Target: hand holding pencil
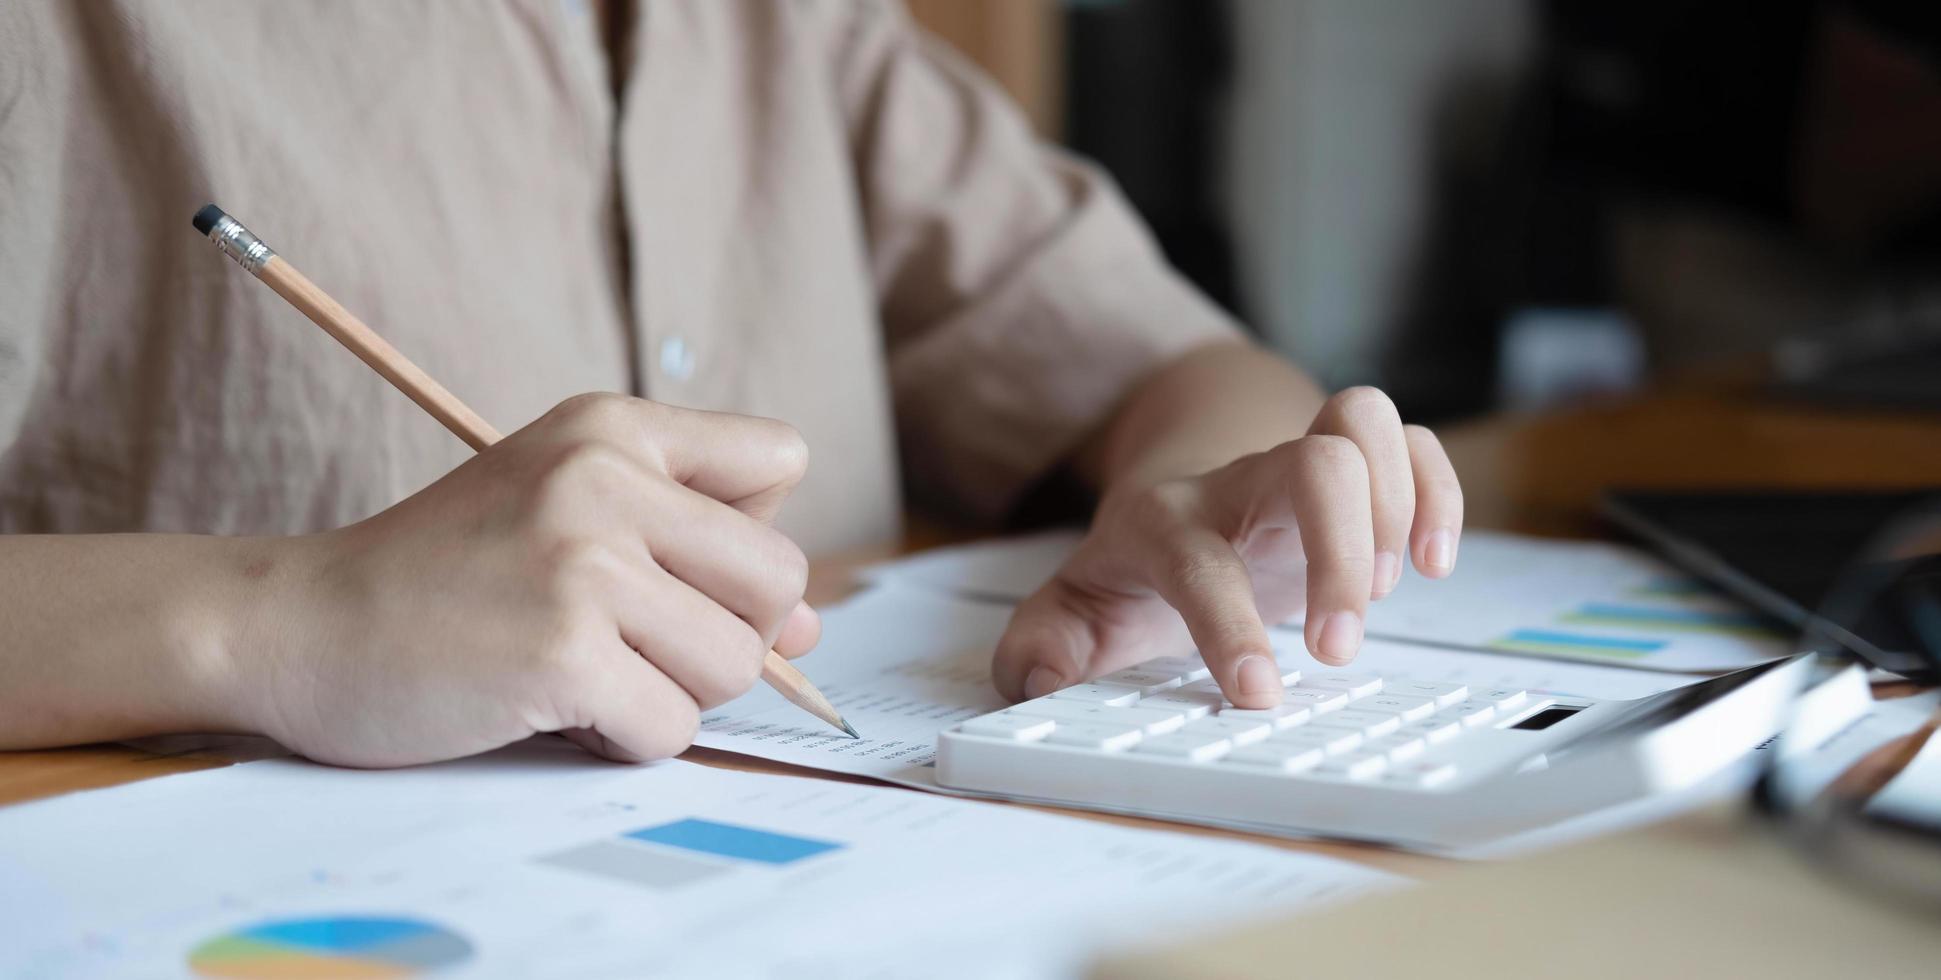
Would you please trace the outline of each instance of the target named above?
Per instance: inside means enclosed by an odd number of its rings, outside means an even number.
[[[196,215],[196,228],[481,453],[429,487],[364,522],[317,537],[292,575],[333,600],[265,609],[264,660],[244,682],[268,694],[262,729],[311,758],[352,765],[396,765],[472,754],[542,731],[559,731],[600,754],[631,761],[672,755],[691,743],[700,711],[737,696],[762,677],[792,701],[854,736],[854,730],[784,657],[804,654],[818,639],[819,621],[801,600],[807,569],[802,553],[768,523],[806,467],[806,450],[792,428],[771,420],[686,410],[617,395],[579,395],[505,438],[213,204]]]

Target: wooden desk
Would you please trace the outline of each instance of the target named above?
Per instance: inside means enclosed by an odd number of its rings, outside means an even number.
[[[1599,493],[1610,487],[1696,488],[1775,487],[1798,489],[1941,487],[1941,415],[1904,412],[1836,411],[1762,400],[1713,387],[1693,387],[1630,400],[1542,415],[1505,415],[1447,430],[1442,435],[1462,477],[1469,525],[1559,536],[1596,536],[1602,532],[1594,507]]]
[[[1941,416],[1820,411],[1763,403],[1714,391],[1674,391],[1631,401],[1542,416],[1503,416],[1445,430],[1444,438],[1464,482],[1471,526],[1554,534],[1596,534],[1595,499],[1603,488],[1619,484],[1676,487],[1759,485],[1804,487],[1941,485]],[[0,804],[227,764],[194,754],[165,756],[120,746],[91,746],[40,752],[0,753]],[[1343,857],[1402,873],[1434,876],[1449,866],[1440,860],[1351,844],[1295,842],[1124,817],[1059,811],[1125,825],[1161,827]],[[683,756],[691,761],[733,769],[846,780],[855,779],[698,748]],[[844,595],[851,570],[890,551],[819,564],[811,580],[811,601],[827,602]],[[911,534],[910,550],[962,537],[925,526]]]

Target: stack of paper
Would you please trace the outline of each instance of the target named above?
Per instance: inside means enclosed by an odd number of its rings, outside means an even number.
[[[437,969],[472,976],[1050,977],[1072,975],[1101,945],[1177,941],[1201,929],[1343,897],[1400,880],[1332,859],[868,786],[724,771],[675,762],[637,768],[599,762],[559,740],[540,740],[463,762],[388,772],[336,770],[287,759],[259,762],[0,809],[0,976],[404,976]]]
[[[1409,568],[1395,591],[1369,608],[1366,630],[1371,637],[1670,671],[1718,672],[1752,665],[1791,654],[1791,632],[1645,552],[1604,542],[1548,540],[1472,529],[1463,535],[1457,572],[1445,580],[1428,580]],[[1052,532],[1024,538],[936,550],[872,567],[864,572],[867,580],[1014,603],[1048,579],[1079,541],[1076,532]]]

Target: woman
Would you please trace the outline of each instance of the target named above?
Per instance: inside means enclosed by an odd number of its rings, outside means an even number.
[[[993,664],[1004,694],[1033,697],[1193,641],[1234,703],[1265,708],[1281,697],[1263,623],[1307,607],[1307,649],[1326,664],[1354,657],[1367,604],[1393,587],[1406,560],[1433,577],[1452,568],[1461,527],[1461,492],[1437,442],[1370,388],[1325,396],[1293,366],[1255,346],[1166,267],[1130,210],[1100,173],[1039,143],[988,81],[914,30],[893,4],[842,0],[406,6],[46,3],[0,9],[0,528],[0,577],[0,749],[194,730],[262,732],[319,761],[382,767],[454,757],[555,730],[615,759],[662,758],[690,743],[700,711],[748,689],[768,648],[798,657],[816,643],[817,618],[802,602],[806,554],[893,538],[903,494],[992,522],[1048,480],[1073,478],[1098,500],[1089,535],[1068,565],[1016,613]],[[189,232],[188,216],[216,199],[486,417],[518,431],[477,457]]]

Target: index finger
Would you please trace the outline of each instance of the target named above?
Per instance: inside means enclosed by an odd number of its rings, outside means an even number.
[[[649,464],[685,486],[765,522],[771,522],[786,497],[807,471],[807,446],[795,428],[775,419],[680,408],[613,393],[588,393],[565,401],[548,415],[563,419],[642,457]]]
[[[1208,528],[1188,532],[1165,559],[1169,567],[1155,570],[1151,577],[1160,596],[1179,613],[1225,697],[1239,708],[1263,709],[1277,706],[1282,698],[1282,675],[1257,608],[1251,576],[1245,563],[1228,540]]]
[[[1253,529],[1290,529],[1299,533],[1307,561],[1307,600],[1305,638],[1309,651],[1321,662],[1338,666],[1351,662],[1362,641],[1362,626],[1371,594],[1373,538],[1367,466],[1354,442],[1338,436],[1315,435],[1301,438],[1217,472],[1220,485],[1213,497],[1225,510],[1215,523],[1236,538]]]
[[[670,476],[691,489],[728,504],[764,522],[771,522],[786,498],[807,472],[808,454],[806,443],[794,427],[775,419],[661,406],[665,413],[649,422],[664,435],[659,440]]]

